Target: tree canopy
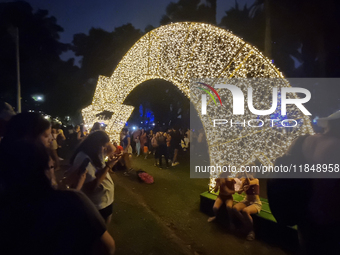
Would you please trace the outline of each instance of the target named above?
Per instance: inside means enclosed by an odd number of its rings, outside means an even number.
[[[63,31],[56,18],[49,15],[48,10],[38,10],[34,12],[29,3],[21,1],[8,3],[0,3],[0,87],[1,98],[16,106],[16,69],[15,46],[13,35],[13,28],[18,27],[20,38],[20,60],[23,106],[27,110],[35,106],[31,96],[37,93],[45,95],[45,102],[41,105],[44,110],[51,114],[69,114],[77,111],[91,103],[92,98],[99,75],[111,76],[116,66],[124,55],[143,34],[155,28],[149,24],[142,32],[131,24],[126,24],[108,31],[98,28],[91,28],[87,34],[83,33],[75,34],[71,45],[60,42],[60,35]],[[322,1],[312,0],[293,1],[295,0],[279,1],[256,0],[253,5],[240,7],[236,1],[235,6],[226,11],[224,16],[218,26],[228,29],[248,42],[265,52],[266,43],[270,43],[270,54],[275,63],[287,77],[338,77],[340,73],[340,40],[338,35],[340,19],[339,13],[340,2],[329,0]],[[179,0],[168,5],[160,21],[160,25],[182,21],[206,22],[212,24],[216,24],[216,0]],[[66,61],[60,60],[60,55],[68,50],[72,50],[76,56],[81,57],[80,67],[76,66],[73,58]],[[176,101],[172,101],[170,93],[164,93],[164,96],[169,96],[169,104],[175,105]]]
[[[62,27],[58,25],[55,17],[49,16],[47,10],[39,10],[34,13],[31,6],[25,2],[15,2],[11,3],[0,3],[0,10],[0,87],[2,98],[16,106],[16,61],[15,38],[15,28],[17,27],[19,31],[20,68],[22,89],[22,99],[23,109],[26,110],[34,108],[34,103],[31,96],[37,93],[45,95],[46,107],[46,111],[51,111],[56,113],[60,110],[55,99],[55,93],[68,86],[64,84],[68,82],[64,75],[69,75],[73,76],[77,69],[73,64],[73,59],[66,62],[60,59],[60,54],[68,50],[70,45],[59,42],[59,34],[63,31]]]

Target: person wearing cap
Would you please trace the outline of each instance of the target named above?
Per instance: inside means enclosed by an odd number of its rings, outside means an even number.
[[[326,179],[321,178],[317,179],[311,179],[311,187],[307,189],[301,186],[301,192],[305,192],[309,199],[306,210],[306,216],[303,223],[298,226],[299,231],[300,241],[302,248],[306,254],[339,254],[340,248],[340,179]],[[302,145],[302,152],[306,163],[310,165],[323,164],[340,164],[340,110],[327,117],[318,119],[317,124],[324,129],[323,133],[307,136]]]

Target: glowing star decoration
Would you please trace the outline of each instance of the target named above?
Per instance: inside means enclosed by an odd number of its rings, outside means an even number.
[[[197,90],[197,95],[190,99],[190,91],[191,81],[195,79],[212,78],[207,84],[213,85],[218,78],[284,78],[274,65],[255,48],[231,33],[223,29],[208,24],[191,22],[181,22],[162,26],[151,31],[140,38],[124,56],[114,71],[111,77],[100,76],[92,103],[82,111],[84,122],[90,126],[96,121],[101,121],[108,125],[107,130],[112,139],[119,140],[119,133],[133,111],[133,107],[124,105],[124,100],[136,86],[148,80],[155,79],[162,79],[172,83],[193,102],[199,114],[200,113],[199,90]],[[303,128],[286,133],[285,129],[262,129],[257,133],[245,135],[245,131],[237,129],[226,136],[224,132],[217,132],[206,128],[209,120],[207,116],[200,116],[204,127],[208,143],[211,164],[220,163],[231,163],[235,165],[245,164],[252,161],[256,158],[266,165],[271,164],[276,156],[282,155],[294,138],[305,133],[313,133],[308,117],[302,117],[297,112],[296,117],[304,120]],[[269,91],[262,99],[263,104],[254,102],[254,108],[259,109],[266,109],[271,98]],[[231,97],[219,90],[224,106],[232,105]],[[106,119],[100,114],[104,111],[113,113],[111,119]],[[254,98],[263,92],[260,90],[254,90]],[[252,115],[247,111],[243,117],[248,120]],[[286,80],[282,79],[282,86],[290,86]],[[221,114],[227,114],[222,110],[227,108],[222,106],[219,110]],[[212,177],[210,186],[214,186],[214,179],[217,175]],[[248,85],[244,84],[240,89],[245,90]],[[265,90],[270,89],[270,85],[265,85]]]

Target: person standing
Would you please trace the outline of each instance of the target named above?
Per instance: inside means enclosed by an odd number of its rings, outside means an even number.
[[[51,147],[51,125],[49,121],[44,118],[41,114],[33,112],[25,112],[16,115],[12,117],[8,124],[8,128],[6,132],[2,142],[4,145],[18,141],[23,140],[30,141],[36,143],[42,143],[45,147],[49,154],[49,159],[50,167],[46,172],[51,182],[51,185],[55,188],[57,188],[57,184],[54,172],[57,166],[53,156],[53,153]]]
[[[133,170],[131,166],[131,163],[129,155],[129,150],[131,147],[131,136],[130,136],[127,128],[123,128],[122,131],[121,140],[121,144],[123,148],[123,157],[125,165],[127,171],[123,173],[126,175],[129,175],[129,171],[130,172]]]
[[[172,132],[170,128],[166,134],[165,132],[166,138],[167,151],[168,157],[168,161],[170,165],[172,161],[171,160],[171,159],[173,155],[173,149],[171,145],[172,145],[171,141],[172,139],[171,134]]]
[[[136,146],[136,154],[138,158],[140,155],[141,145],[140,136],[136,136],[135,140]]]
[[[187,134],[185,134],[184,137],[182,145],[183,150],[186,151],[187,151],[187,150],[189,147],[189,137],[188,139]]]
[[[141,150],[143,150],[145,160],[147,157],[147,150],[148,152],[147,147],[148,149],[147,144],[147,135],[144,129],[142,129],[140,137]],[[146,145],[146,149],[145,147]]]
[[[158,161],[158,139],[159,133],[155,133],[157,134],[153,135],[153,137],[151,141],[151,145],[153,149],[154,153],[154,157],[155,161],[154,165],[156,168],[158,164],[157,159]]]
[[[340,225],[340,197],[337,195],[340,194],[340,179],[311,179],[311,190],[308,191],[310,199],[307,204],[306,214],[303,221],[297,226],[300,234],[303,250],[308,254],[314,253],[323,254],[338,254],[340,247],[340,235],[339,231]],[[304,141],[302,147],[302,151],[305,161],[310,165],[324,164],[328,165],[335,164],[340,164],[340,110],[327,117],[318,119],[317,124],[324,129],[323,133],[308,136]],[[302,186],[300,192],[304,192]],[[337,194],[334,196],[331,194]]]
[[[60,157],[63,151],[62,149],[65,143],[66,137],[64,134],[64,132],[60,125],[61,124],[56,124],[55,126],[57,135],[56,140],[58,145],[57,154],[59,158],[60,161],[65,160],[61,157]]]
[[[163,169],[162,168],[162,159],[163,155],[166,161],[166,166],[168,169],[169,165],[168,160],[168,156],[166,142],[166,133],[160,131],[158,136],[157,137],[157,145],[158,143],[157,151],[156,153],[158,154],[159,162],[159,168]]]
[[[298,225],[299,239],[301,248],[304,254],[339,254],[340,246],[340,218],[339,214],[340,210],[340,179],[336,178],[330,179],[319,178],[315,179],[276,179],[268,181],[268,199],[274,217],[290,224]],[[286,153],[288,156],[293,154],[299,156],[299,162],[305,166],[315,166],[319,165],[324,166],[330,171],[339,171],[340,159],[340,110],[331,115],[317,120],[317,125],[323,128],[324,132],[313,135],[305,136],[303,140],[297,138],[292,144]],[[290,214],[285,213],[287,203],[294,205],[294,211],[290,210]],[[287,194],[297,194],[301,201]],[[280,203],[276,203],[277,199],[280,199]]]
[[[49,162],[50,158],[46,148],[39,139],[35,141],[30,139],[11,141],[0,145],[0,163],[1,167],[0,178],[2,185],[0,200],[1,205],[0,210],[0,254],[11,254],[15,255],[24,254],[62,254],[66,255],[81,254],[90,254],[94,251],[102,255],[115,254],[115,242],[107,230],[103,220],[92,203],[83,193],[73,190],[56,190],[52,188],[48,176],[50,167]]]
[[[90,160],[85,170],[87,170],[86,177],[82,190],[90,199],[98,210],[107,224],[110,222],[113,210],[114,192],[114,184],[110,175],[109,172],[117,162],[119,159],[108,157],[108,162],[105,162],[105,157],[110,155],[108,154],[114,151],[113,146],[110,141],[109,136],[103,131],[97,131],[92,133],[87,137],[84,140],[79,146],[73,155],[70,161],[72,166],[70,172],[74,171],[80,167],[85,160]]]
[[[52,155],[51,153],[52,158],[55,163],[55,169],[53,170],[58,171],[60,168],[60,162],[59,157],[57,153],[58,146],[57,139],[58,134],[57,131],[55,127],[52,127],[51,134],[51,149]]]
[[[90,131],[90,133],[92,133],[99,130],[102,130],[101,125],[99,122],[95,122],[92,127]]]
[[[179,164],[178,159],[178,153],[181,146],[181,138],[180,133],[178,129],[173,128],[172,132],[171,133],[171,145],[173,153],[172,167],[173,166],[175,166]]]
[[[149,135],[148,133],[149,148],[149,154],[153,153],[154,154],[155,149],[153,145],[152,146],[152,141],[155,135],[154,134],[153,130],[150,130]]]
[[[78,125],[76,125],[74,129],[74,132],[71,132],[70,139],[70,149],[73,150],[78,146],[83,139],[80,126]]]

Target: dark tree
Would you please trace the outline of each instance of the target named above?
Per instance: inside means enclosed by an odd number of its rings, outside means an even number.
[[[256,46],[259,50],[264,51],[264,43],[263,39],[264,35],[264,18],[263,11],[255,11],[251,16],[251,8],[248,8],[246,4],[243,8],[244,9],[240,9],[238,4],[236,2],[235,7],[233,7],[227,11],[226,10],[226,15],[223,17],[219,26],[226,29],[230,30],[234,34],[242,38],[246,41]]]
[[[167,126],[172,126],[177,125],[186,127],[190,125],[189,121],[190,111],[189,113],[190,105],[189,99],[182,94],[177,87],[166,81],[157,79],[144,82],[135,88],[125,100],[123,104],[133,105],[135,109],[130,119],[138,123],[141,121],[146,121],[145,116],[140,116],[139,111],[139,106],[142,105],[144,109],[148,108],[154,113],[155,121],[163,126],[163,122]]]
[[[61,60],[59,55],[69,49],[69,45],[59,42],[59,33],[63,31],[63,28],[57,24],[56,18],[48,15],[48,11],[44,10],[39,10],[34,13],[31,6],[25,2],[15,2],[13,3],[0,3],[0,10],[0,89],[2,98],[16,106],[16,66],[15,43],[12,30],[17,26],[19,30],[20,46],[20,60],[23,110],[33,109],[34,105],[31,96],[37,93],[45,95],[45,101],[40,107],[47,112],[57,114],[63,112],[63,99],[62,94],[56,99],[56,93],[64,88],[69,88],[64,93],[70,92],[72,87],[68,79],[78,70],[73,64],[73,60],[66,62]],[[65,75],[69,75],[66,79]]]
[[[144,32],[145,34],[151,31],[151,30],[155,29],[155,27],[149,24],[150,25],[148,25],[145,27]]]
[[[162,18],[160,22],[162,26],[173,22],[182,22],[186,21],[197,22],[203,22],[212,24],[216,24],[216,0],[208,0],[204,1],[198,0],[180,0],[176,3],[171,2],[166,9],[166,14]]]
[[[124,55],[142,35],[141,31],[139,29],[135,29],[131,24],[127,24],[116,28],[112,33],[99,28],[91,28],[88,35],[82,33],[74,35],[72,50],[74,51],[76,56],[80,56],[82,57],[79,81],[83,84],[82,88],[83,94],[81,107],[85,106],[91,102],[99,75],[111,76],[116,66],[120,61]]]
[[[326,0],[321,2],[316,0],[307,1],[307,0],[296,1],[292,0],[282,1],[272,1],[258,0],[249,8],[245,7],[241,10],[236,6],[227,12],[220,25],[231,30],[238,35],[264,52],[271,42],[269,55],[274,60],[276,65],[289,77],[336,77],[340,75],[340,37],[338,36],[339,30],[340,17],[338,14],[340,10],[340,3],[336,1]],[[300,69],[296,69],[294,61],[292,57],[301,63]]]

